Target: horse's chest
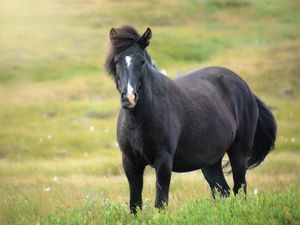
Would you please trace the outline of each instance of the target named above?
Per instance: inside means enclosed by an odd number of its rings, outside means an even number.
[[[148,164],[153,165],[155,164],[156,159],[158,156],[161,149],[160,142],[161,144],[160,138],[155,135],[154,131],[149,130],[145,133],[146,132],[137,131],[132,133],[132,136],[130,140],[130,144],[134,153],[135,154],[139,156],[137,157],[142,157]]]

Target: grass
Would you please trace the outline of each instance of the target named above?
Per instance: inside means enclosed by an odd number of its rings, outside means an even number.
[[[33,224],[39,222],[43,224],[81,224],[87,215],[87,224],[105,224],[112,220],[125,222],[133,224],[142,221],[157,224],[169,217],[170,220],[174,219],[174,224],[183,224],[179,221],[189,220],[192,225],[197,218],[204,218],[203,223],[211,224],[213,220],[217,223],[226,223],[230,218],[233,223],[257,224],[265,219],[266,224],[280,224],[284,221],[291,220],[290,224],[296,224],[299,218],[297,213],[299,209],[299,164],[300,156],[296,153],[279,153],[270,155],[265,163],[257,169],[249,171],[247,176],[249,187],[247,201],[230,199],[213,201],[210,196],[210,191],[202,175],[197,172],[186,174],[173,174],[170,193],[170,204],[167,211],[160,216],[154,209],[153,204],[155,193],[155,175],[153,170],[148,168],[144,180],[144,198],[146,205],[144,210],[136,221],[129,215],[127,202],[128,198],[128,192],[127,181],[121,168],[119,151],[103,153],[99,156],[88,155],[80,159],[27,160],[23,162],[3,161],[1,165],[0,204],[1,208],[0,221],[4,221],[3,224]],[[228,211],[232,208],[232,216],[228,217]],[[255,190],[258,191],[259,201],[257,196],[253,194]],[[232,185],[231,177],[227,177],[228,182]],[[149,221],[154,215],[158,220]],[[263,217],[252,216],[257,213]],[[269,218],[275,216],[272,220],[268,222]],[[187,212],[183,216],[182,211]]]
[[[258,224],[266,223],[273,224],[295,224],[299,217],[297,213],[299,209],[299,200],[297,197],[299,193],[295,189],[291,189],[285,194],[275,192],[269,195],[260,194],[248,196],[246,202],[243,197],[226,199],[218,199],[214,201],[208,199],[192,200],[178,207],[161,212],[154,210],[147,201],[143,211],[134,216],[129,214],[126,206],[123,204],[105,201],[103,202],[88,200],[80,207],[73,209],[62,206],[55,211],[47,215],[46,220],[37,217],[37,223],[44,224],[198,224],[200,220],[202,224]],[[283,208],[281,204],[285,204]]]
[[[0,11],[0,178],[0,224],[200,224],[280,224],[299,224],[300,148],[300,62],[299,1],[257,1],[240,0],[186,1],[96,1],[66,0],[60,1],[2,0]],[[249,192],[246,202],[243,197],[212,200],[208,186],[199,172],[172,175],[170,204],[166,210],[159,213],[153,207],[155,192],[155,175],[153,169],[147,168],[145,176],[144,198],[145,202],[144,210],[135,217],[128,213],[128,186],[121,164],[121,156],[116,143],[115,125],[119,107],[119,96],[111,79],[106,76],[102,65],[108,49],[108,32],[110,28],[123,24],[133,24],[141,33],[148,26],[152,28],[153,36],[148,50],[160,69],[165,69],[171,78],[196,68],[214,65],[224,66],[233,70],[243,77],[255,93],[265,101],[275,115],[278,125],[278,132],[275,152],[269,155],[261,166],[247,173]],[[227,179],[232,187],[232,179],[230,175]]]

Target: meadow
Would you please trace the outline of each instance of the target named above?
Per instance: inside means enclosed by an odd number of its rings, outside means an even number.
[[[300,2],[296,0],[283,1],[277,0],[261,1],[257,0],[167,1],[71,0],[1,0],[0,15],[0,198],[0,224],[300,224],[300,25]],[[209,188],[200,171],[181,174],[173,173],[170,192],[170,204],[165,211],[159,212],[154,208],[155,176],[153,169],[147,168],[144,179],[144,209],[135,216],[129,214],[128,205],[129,190],[121,164],[121,157],[116,140],[115,124],[119,109],[119,97],[113,82],[105,73],[103,64],[109,46],[108,33],[111,27],[132,23],[141,33],[148,27],[152,29],[153,37],[148,50],[158,67],[167,71],[167,75],[173,78],[193,69],[213,65],[224,66],[234,71],[246,80],[250,87],[271,109],[277,121],[278,130],[276,148],[260,166],[247,172],[248,190],[247,201],[243,196],[212,200]],[[232,187],[232,179],[230,175],[226,177]]]

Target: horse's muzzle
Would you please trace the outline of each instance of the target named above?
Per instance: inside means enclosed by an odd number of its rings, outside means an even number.
[[[122,107],[126,109],[130,109],[134,108],[137,102],[138,98],[138,94],[135,92],[129,94],[124,92],[121,95],[121,103]]]

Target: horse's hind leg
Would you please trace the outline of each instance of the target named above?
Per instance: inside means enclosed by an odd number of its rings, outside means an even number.
[[[239,191],[242,187],[246,195],[247,185],[246,180],[245,175],[246,177],[247,163],[247,154],[242,154],[241,152],[242,148],[233,147],[228,151],[228,155],[229,157],[232,170],[232,172],[234,184],[233,190],[235,195],[238,194]]]
[[[217,163],[206,168],[202,169],[203,174],[209,185],[211,189],[213,197],[215,198],[216,194],[219,193],[224,197],[228,197],[230,194],[230,188],[227,183],[224,176],[221,163],[222,163],[222,159],[220,159]]]

